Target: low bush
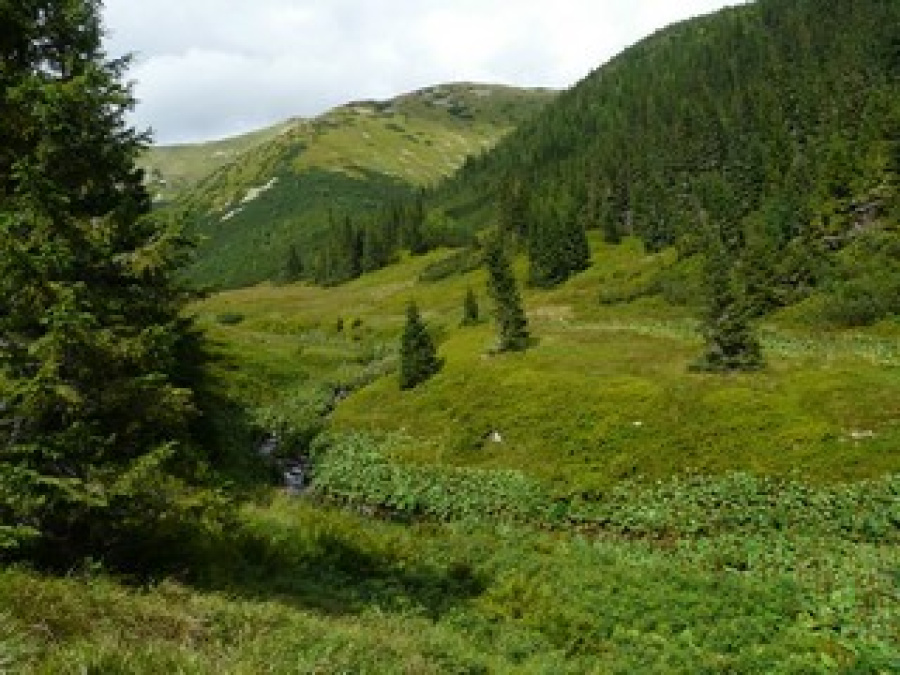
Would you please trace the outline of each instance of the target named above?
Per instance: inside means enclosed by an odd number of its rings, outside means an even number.
[[[367,506],[406,516],[420,516],[441,519],[509,520],[565,528],[575,527],[643,537],[688,536],[741,532],[748,534],[792,531],[857,541],[900,542],[900,474],[876,480],[829,487],[813,487],[789,480],[764,478],[737,472],[720,476],[684,475],[647,485],[639,481],[623,482],[607,492],[556,495],[540,483],[517,471],[462,468],[437,465],[405,465],[389,460],[394,445],[410,441],[397,437],[380,440],[358,434],[324,436],[315,451],[314,493],[325,499],[354,506]]]
[[[243,314],[235,312],[225,312],[227,313],[222,313],[216,316],[216,321],[221,325],[237,325],[243,322],[245,318]]]
[[[454,252],[426,266],[420,273],[418,278],[420,282],[432,283],[455,276],[462,275],[477,269],[482,265],[482,255],[480,250],[473,248],[465,248]]]

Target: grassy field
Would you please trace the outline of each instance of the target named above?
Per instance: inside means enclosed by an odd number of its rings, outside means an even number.
[[[411,441],[397,452],[403,460],[522,470],[565,491],[601,488],[628,477],[661,478],[686,470],[717,474],[734,469],[772,476],[790,476],[798,471],[805,480],[824,483],[875,477],[900,468],[900,345],[885,325],[865,333],[805,333],[773,324],[762,327],[770,366],[758,374],[722,376],[687,373],[701,347],[691,310],[648,297],[623,305],[599,305],[599,288],[615,282],[622,270],[665,265],[665,255],[645,256],[634,241],[620,247],[596,246],[596,266],[561,289],[526,293],[526,304],[537,346],[523,354],[488,356],[495,331],[489,322],[473,328],[459,328],[464,293],[470,287],[478,291],[486,313],[483,272],[478,271],[429,284],[414,281],[422,270],[448,253],[438,252],[336,289],[264,286],[218,295],[199,307],[207,320],[219,313],[238,312],[245,317],[241,325],[220,329],[229,341],[245,341],[247,348],[260,334],[302,357],[312,348],[301,346],[313,335],[330,335],[365,349],[390,348],[402,324],[405,302],[415,298],[438,338],[446,366],[438,376],[411,392],[398,392],[394,378],[384,377],[347,399],[331,420],[335,429],[406,433]],[[360,324],[356,334],[336,334],[338,320]],[[486,441],[494,431],[504,439],[499,444]]]
[[[481,270],[423,283],[452,252],[438,250],[338,288],[262,286],[215,295],[192,307],[220,357],[212,369],[218,393],[238,405],[247,432],[230,438],[248,456],[264,433],[278,431],[287,451],[309,452],[316,464],[312,488],[303,499],[263,490],[243,505],[233,531],[210,545],[200,563],[162,580],[126,580],[89,565],[60,580],[21,568],[0,572],[0,672],[21,673],[838,673],[891,673],[900,671],[900,327],[890,322],[858,332],[830,332],[777,317],[762,327],[769,367],[756,375],[692,375],[686,368],[700,350],[693,309],[649,293],[631,293],[672,263],[670,254],[646,255],[634,240],[613,248],[594,241],[595,266],[560,289],[524,293],[535,345],[525,354],[492,356],[493,326],[460,327],[463,297],[471,286],[488,312]],[[446,365],[436,377],[411,392],[399,392],[394,371],[405,303],[415,298],[437,340]],[[636,297],[630,302],[610,302],[612,295]]]

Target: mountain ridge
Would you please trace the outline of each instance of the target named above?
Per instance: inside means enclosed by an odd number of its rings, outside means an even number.
[[[202,286],[233,287],[276,278],[290,246],[299,246],[305,253],[317,247],[333,216],[368,217],[383,204],[411,198],[417,191],[446,177],[470,157],[484,152],[556,95],[553,91],[474,83],[457,83],[429,86],[385,101],[351,101],[316,118],[292,122],[270,138],[247,149],[234,160],[215,169],[172,202],[172,207],[186,215],[190,233],[202,239],[194,262],[187,276]]]

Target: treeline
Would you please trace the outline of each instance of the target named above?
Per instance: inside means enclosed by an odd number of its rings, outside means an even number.
[[[471,225],[492,216],[522,237],[530,254],[533,284],[555,285],[585,264],[578,230],[597,229],[612,243],[627,235],[639,236],[651,251],[676,244],[684,256],[707,251],[711,241],[723,242],[731,266],[748,270],[744,281],[758,314],[796,301],[827,282],[854,274],[852,260],[862,253],[840,253],[875,237],[876,258],[887,260],[884,223],[897,223],[900,143],[900,3],[890,0],[764,0],[670,27],[631,48],[590,75],[506,139],[492,152],[469,161],[458,175],[430,196],[429,202]]]
[[[474,240],[472,236],[454,230],[439,212],[427,212],[422,194],[404,201],[395,200],[379,209],[374,215],[360,217],[329,212],[327,234],[307,251],[301,251],[296,244],[289,246],[284,264],[283,281],[290,282],[304,280],[327,286],[340,284],[359,277],[363,274],[381,269],[397,261],[402,251],[406,251],[413,255],[421,255],[440,246],[466,246]]]

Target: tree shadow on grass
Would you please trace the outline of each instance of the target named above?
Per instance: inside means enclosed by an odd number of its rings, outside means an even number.
[[[465,562],[453,561],[434,562],[418,559],[414,561],[383,550],[367,550],[349,534],[328,532],[304,539],[301,534],[295,541],[286,530],[281,537],[242,533],[232,537],[227,549],[206,567],[191,575],[189,583],[200,590],[220,592],[247,599],[272,600],[333,615],[354,615],[375,607],[381,610],[411,612],[436,620],[460,603],[483,594],[487,586],[486,579]]]

